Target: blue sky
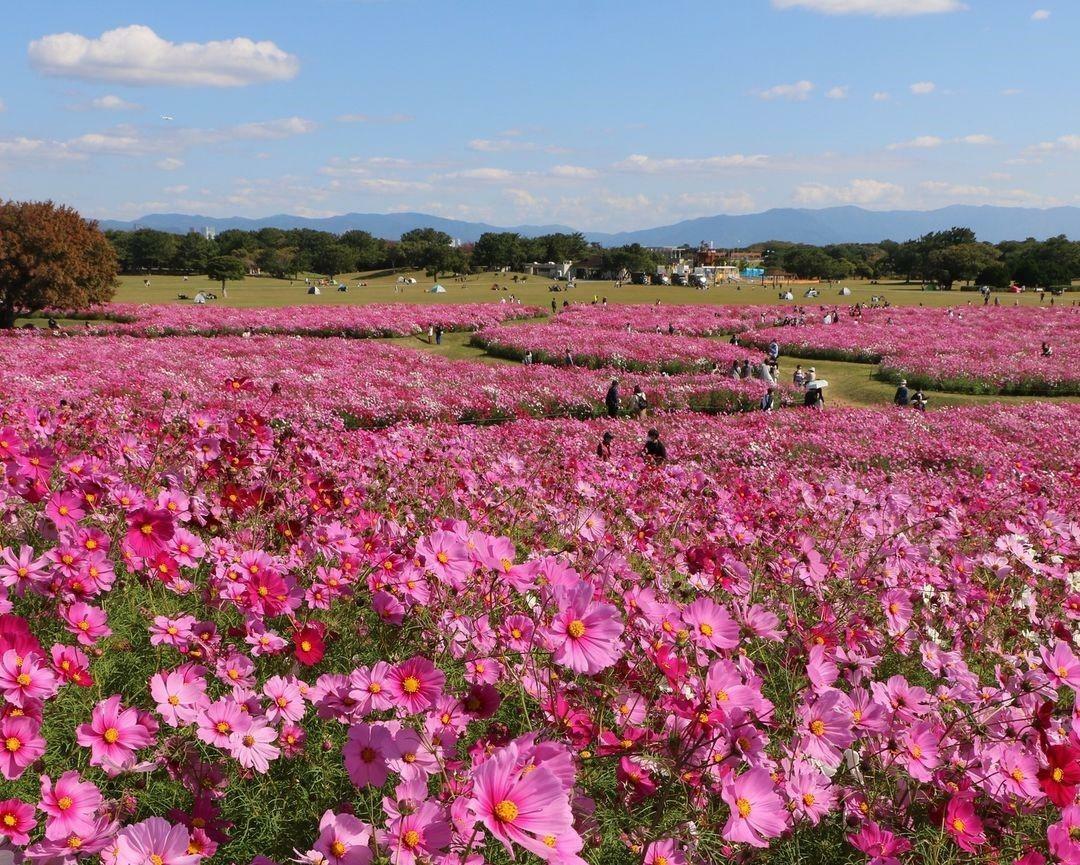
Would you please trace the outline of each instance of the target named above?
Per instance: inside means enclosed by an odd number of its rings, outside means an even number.
[[[247,216],[414,210],[505,225],[556,222],[599,231],[637,228],[705,215],[840,204],[925,209],[956,203],[1049,206],[1080,203],[1080,116],[1074,48],[1080,32],[1080,4],[1072,0],[627,0],[305,0],[186,0],[182,3],[54,0],[8,5],[0,47],[0,195],[12,198],[54,198],[96,217],[130,218],[161,210]]]

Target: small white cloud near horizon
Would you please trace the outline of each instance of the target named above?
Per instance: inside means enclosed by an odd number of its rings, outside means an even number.
[[[801,80],[795,83],[785,84],[779,84],[760,92],[759,99],[768,100],[784,99],[794,101],[805,101],[814,89],[813,83],[807,80]]]
[[[182,185],[168,186],[163,189],[164,193],[175,195],[182,194],[188,191],[189,187],[190,186],[181,184]]]
[[[808,205],[826,205],[832,203],[862,205],[895,202],[903,193],[903,187],[889,182],[863,178],[855,178],[848,185],[839,187],[816,183],[807,183],[797,186],[793,193],[793,198],[796,203]]]
[[[155,163],[158,168],[165,171],[174,171],[184,166],[184,161],[174,157],[167,157]]]
[[[936,91],[936,84],[931,81],[920,81],[910,85],[910,90],[912,94],[919,95],[926,95]]]
[[[109,94],[92,99],[89,104],[91,108],[102,110],[117,111],[132,111],[141,110],[142,106],[138,104],[125,100],[118,96]]]
[[[95,38],[68,32],[47,35],[29,43],[28,54],[31,65],[44,75],[139,85],[234,87],[295,78],[299,70],[299,59],[270,41],[257,41],[244,37],[220,41],[176,43],[161,38],[149,26],[135,24],[110,30]]]
[[[571,179],[591,179],[598,176],[598,172],[593,169],[581,166],[569,165],[556,165],[551,169],[550,174],[556,177]]]
[[[337,122],[346,123],[363,123],[375,125],[389,124],[388,125],[407,123],[415,119],[412,115],[401,113],[387,115],[343,114],[336,117]]]
[[[696,158],[656,158],[640,154],[632,154],[625,159],[613,164],[615,170],[646,174],[665,173],[707,173],[720,170],[748,168],[766,168],[772,165],[771,157],[763,154],[736,154]]]
[[[840,86],[835,86],[830,89],[824,94],[826,98],[837,100],[842,100],[848,98],[850,88],[847,84]]]
[[[891,95],[887,92],[883,91],[878,91],[873,93],[872,100],[878,102],[882,102],[887,101],[891,99]]]
[[[1044,9],[1038,9],[1032,13],[1031,18],[1032,21],[1045,21],[1051,17],[1051,11]]]
[[[908,17],[921,15],[950,13],[967,10],[967,6],[959,0],[772,0],[772,5],[779,10],[797,9],[831,15],[869,15],[875,17]]]
[[[931,135],[922,135],[912,139],[887,145],[886,149],[892,151],[906,149],[929,149],[939,147],[944,143],[944,139],[940,137]]]

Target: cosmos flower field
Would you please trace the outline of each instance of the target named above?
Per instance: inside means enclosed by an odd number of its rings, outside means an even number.
[[[1079,404],[1058,401],[943,409],[926,413],[891,408],[749,411],[764,385],[691,372],[661,376],[661,362],[713,328],[676,336],[604,327],[598,311],[501,329],[581,328],[575,346],[633,343],[643,366],[623,383],[643,382],[656,412],[648,420],[599,418],[612,370],[597,349],[594,369],[531,368],[446,360],[395,345],[317,335],[6,335],[0,345],[0,861],[120,865],[505,863],[699,865],[718,863],[1080,863],[1080,726],[1074,706],[1080,683],[1080,518]],[[669,460],[646,462],[640,447],[649,425],[661,428]],[[412,310],[397,324],[389,307],[379,313],[378,332],[416,332]],[[468,329],[498,325],[485,311],[455,320]],[[609,458],[595,454],[603,432],[615,434]]]

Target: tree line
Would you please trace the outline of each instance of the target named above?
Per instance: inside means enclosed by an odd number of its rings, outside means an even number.
[[[816,246],[777,241],[765,244],[764,266],[774,272],[791,273],[801,278],[842,280],[849,278],[873,279],[896,276],[949,289],[960,281],[1002,289],[1014,283],[1034,287],[1066,285],[1080,276],[1080,243],[1061,235],[1042,241],[1031,239],[993,244],[979,241],[972,229],[956,227],[900,243],[888,240],[879,243],[839,244]]]

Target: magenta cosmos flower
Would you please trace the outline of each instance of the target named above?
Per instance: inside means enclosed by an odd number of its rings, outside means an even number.
[[[172,539],[174,532],[174,522],[171,514],[165,510],[150,510],[146,508],[140,508],[128,515],[128,530],[125,537],[126,544],[135,555],[145,559],[150,559],[164,550],[167,543]]]
[[[69,771],[60,776],[54,784],[47,774],[41,777],[41,797],[38,806],[46,815],[46,832],[49,837],[62,838],[72,835],[83,836],[92,833],[98,811],[103,801],[100,791],[92,782],[82,781],[77,771]]]
[[[441,808],[435,802],[425,801],[412,813],[399,816],[389,821],[382,843],[389,850],[391,862],[395,865],[414,865],[419,857],[426,861],[437,856],[450,842],[452,835],[450,827]]]
[[[161,817],[151,817],[145,821],[123,828],[118,835],[115,865],[144,865],[149,862],[155,865],[198,865],[202,858],[199,853],[192,854],[188,852],[190,837],[188,829],[181,825],[173,825]]]
[[[561,589],[555,595],[560,609],[550,627],[550,638],[555,646],[553,658],[555,662],[576,672],[592,675],[615,664],[620,656],[622,648],[619,638],[624,630],[618,612],[613,605],[594,602],[592,585],[582,580],[572,587]]]
[[[959,847],[967,852],[973,852],[986,841],[981,821],[975,812],[970,795],[960,795],[950,799],[946,809],[945,820],[945,828]]]
[[[442,694],[446,676],[427,659],[420,656],[416,656],[391,669],[386,679],[387,691],[394,705],[412,714],[419,713],[434,704]]]
[[[121,696],[117,694],[100,703],[94,708],[90,723],[81,725],[77,729],[77,744],[91,749],[91,765],[102,766],[108,774],[112,774],[132,762],[136,751],[153,743],[153,737],[139,721],[138,713],[134,708],[121,709]]]
[[[6,837],[13,843],[17,845],[25,845],[29,840],[29,833],[36,825],[33,806],[16,799],[8,799],[0,802],[0,838]]]
[[[499,750],[479,767],[474,774],[474,791],[470,807],[487,829],[513,854],[512,842],[534,850],[538,842],[553,848],[562,837],[572,833],[572,816],[566,792],[556,775],[542,764],[524,774],[519,764],[519,750],[512,744]]]
[[[782,801],[775,789],[769,773],[763,769],[752,769],[740,776],[727,779],[722,788],[722,797],[731,810],[731,815],[723,831],[723,837],[730,841],[747,843],[755,847],[768,847],[770,838],[778,837],[785,829],[787,822]]]
[[[394,735],[384,726],[362,723],[350,727],[346,744],[342,750],[346,769],[352,782],[360,789],[367,786],[382,787],[388,776],[387,761],[394,752]]]
[[[701,647],[711,649],[727,649],[736,647],[739,643],[739,627],[730,615],[727,609],[708,598],[698,598],[683,611],[682,618],[694,642]]]
[[[44,754],[46,742],[40,734],[39,723],[27,716],[8,716],[0,720],[0,774],[9,781],[18,779],[22,775],[26,768]]]

